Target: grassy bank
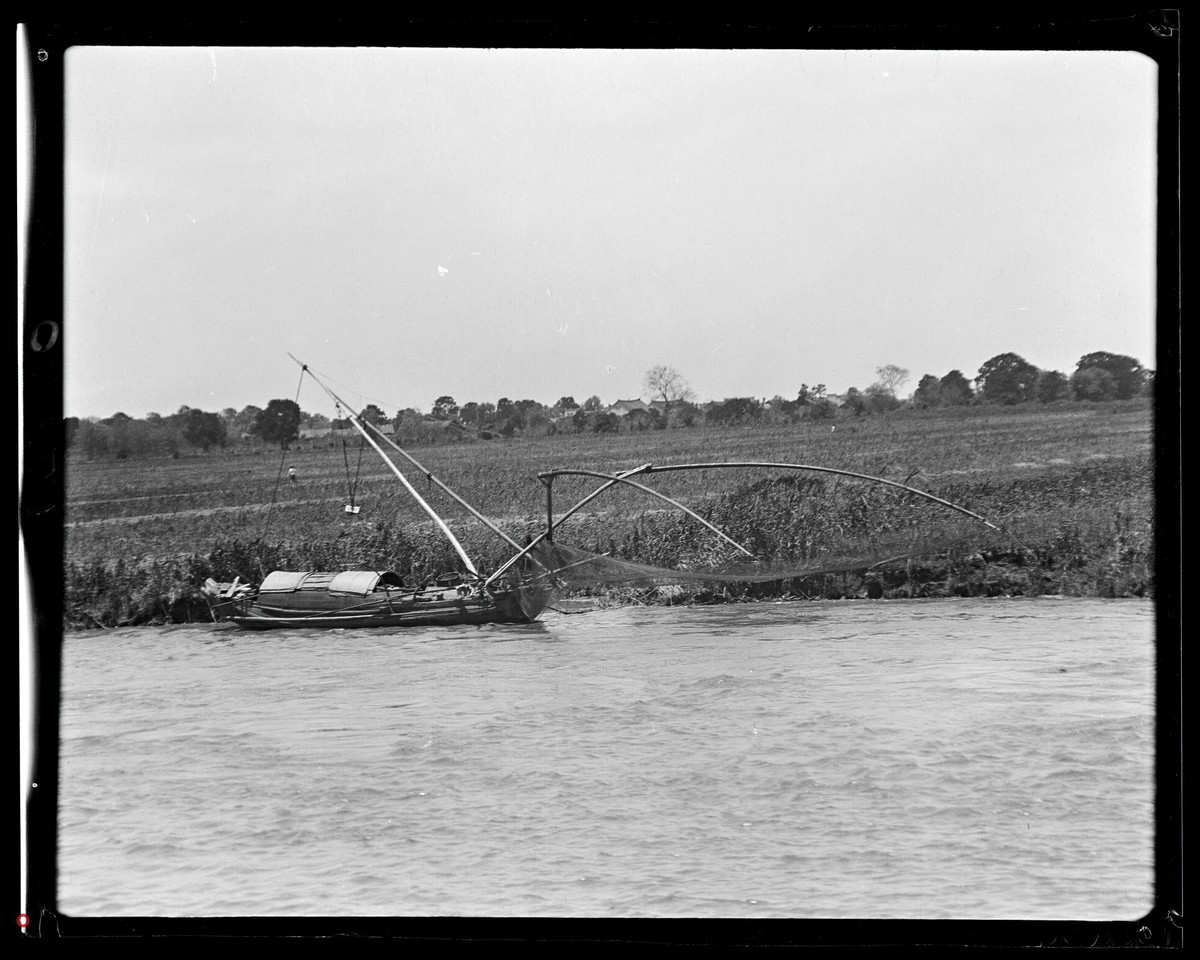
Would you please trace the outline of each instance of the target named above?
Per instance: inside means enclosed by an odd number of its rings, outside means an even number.
[[[543,528],[546,506],[537,472],[569,465],[610,472],[642,464],[744,460],[809,463],[904,481],[1004,525],[1005,535],[970,521],[964,524],[902,491],[817,475],[732,470],[655,476],[650,485],[698,510],[763,560],[801,566],[846,554],[872,559],[892,545],[933,538],[940,541],[913,561],[741,588],[658,591],[624,588],[604,592],[603,600],[724,600],[771,595],[804,597],[1005,595],[1149,596],[1154,592],[1153,482],[1149,407],[1143,402],[1030,409],[985,408],[874,418],[830,426],[817,424],[485,441],[412,450],[424,466],[519,539]],[[101,462],[69,461],[65,620],[74,627],[208,618],[195,588],[207,577],[255,579],[271,569],[387,568],[418,577],[457,567],[456,557],[372,450],[312,445],[287,453],[230,451],[176,460]],[[694,565],[714,558],[715,540],[699,524],[634,491],[608,493],[563,527],[556,539],[613,556],[668,566]],[[500,563],[512,551],[414,471],[405,472],[448,520],[482,570]],[[563,479],[555,483],[555,507],[561,510],[593,488],[596,481]],[[284,474],[294,463],[299,480],[289,484]],[[361,511],[352,517],[343,511],[351,498]]]

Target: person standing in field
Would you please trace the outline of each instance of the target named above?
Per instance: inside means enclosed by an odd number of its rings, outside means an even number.
[[[288,476],[290,482],[295,483],[297,480],[297,476],[295,467],[293,465],[289,467]]]

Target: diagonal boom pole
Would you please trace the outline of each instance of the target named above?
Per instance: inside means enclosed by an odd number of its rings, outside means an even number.
[[[302,369],[310,374],[320,387],[340,406],[348,412],[350,421],[387,464],[409,493],[431,518],[459,555],[467,569],[474,577],[480,577],[479,572],[461,544],[442,518],[421,496],[401,471],[376,442],[364,425],[360,417],[310,370],[306,364],[301,363]],[[292,356],[293,361],[300,362]]]

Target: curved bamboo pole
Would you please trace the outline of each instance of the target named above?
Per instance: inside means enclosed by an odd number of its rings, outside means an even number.
[[[916,488],[894,481],[842,469],[805,464],[747,461],[651,466],[640,472],[647,474],[687,470],[737,468],[749,468],[805,470],[850,477],[891,486],[918,495],[978,520],[993,530],[1003,531],[985,518],[969,510]],[[537,474],[540,480],[552,482],[557,476],[589,476],[606,477],[617,482],[628,483],[669,501],[669,499],[641,485],[622,479],[620,475],[611,476],[587,470],[561,469]]]
[[[588,476],[629,485],[668,503],[692,517],[750,558],[755,559],[753,554],[746,548],[729,537],[708,521],[681,503],[642,484],[636,482],[621,474],[611,475],[600,472],[580,469],[550,471],[538,474],[539,479],[546,480],[565,475]],[[662,468],[650,466],[643,469],[639,468],[639,473],[650,473],[674,469],[670,467]],[[592,496],[607,488],[608,484],[596,492]]]
[[[549,522],[547,530],[534,537],[528,545],[523,548],[494,572],[484,583],[485,587],[502,575],[524,556],[540,543],[549,537],[553,530],[586,504],[623,479],[647,470],[652,464],[647,463],[638,467],[625,471],[610,479],[570,508],[556,520]]]

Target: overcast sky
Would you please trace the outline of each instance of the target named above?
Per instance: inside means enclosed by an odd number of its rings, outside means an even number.
[[[295,396],[299,373],[288,352],[337,380],[351,403],[428,410],[439,395],[475,400],[644,397],[643,376],[656,363],[676,367],[702,400],[748,395],[794,397],[802,383],[865,388],[885,363],[909,369],[908,394],[924,373],[974,376],[985,359],[1012,350],[1040,368],[1072,372],[1080,355],[1097,350],[1128,354],[1154,367],[1157,66],[1134,52],[378,49],[74,47],[66,58],[66,415],[169,414],[183,404],[213,411]],[[299,400],[309,412],[334,413],[309,385]]]

